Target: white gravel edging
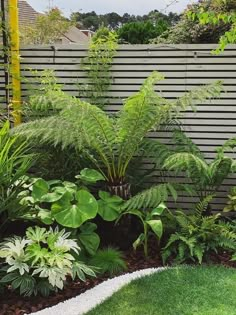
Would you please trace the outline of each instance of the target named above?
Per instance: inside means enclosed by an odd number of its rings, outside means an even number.
[[[122,287],[134,280],[166,269],[168,268],[160,267],[158,268],[150,268],[137,271],[119,276],[105,281],[91,289],[90,289],[76,297],[65,301],[58,304],[52,307],[36,312],[29,314],[32,315],[81,315],[85,314],[103,302],[108,298],[112,296],[115,292],[119,291]]]

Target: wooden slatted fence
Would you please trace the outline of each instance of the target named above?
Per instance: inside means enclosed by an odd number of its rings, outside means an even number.
[[[189,109],[182,120],[183,126],[186,132],[200,148],[209,161],[215,157],[215,149],[221,145],[229,138],[236,136],[236,45],[228,46],[224,53],[220,55],[212,55],[211,51],[217,45],[121,45],[114,59],[112,70],[112,84],[108,96],[110,105],[105,109],[109,112],[116,112],[122,105],[123,99],[138,91],[145,78],[154,70],[164,73],[165,79],[156,86],[156,90],[169,100],[175,99],[184,93],[201,85],[210,83],[216,80],[222,80],[224,84],[224,90],[219,100],[208,101],[198,106],[198,110],[194,113]],[[80,68],[81,59],[87,55],[87,46],[79,45],[59,45],[57,46],[30,46],[21,48],[21,65],[22,75],[27,79],[34,81],[32,70],[42,71],[46,69],[53,69],[58,77],[58,82],[63,84],[63,89],[74,96],[79,96],[78,84],[84,83],[87,75]],[[236,181],[233,176],[224,182],[215,201],[215,210],[222,210],[227,192],[232,185],[236,185]],[[180,199],[183,207],[187,209],[196,198],[190,198],[183,195]],[[157,133],[152,132],[149,137],[160,138],[163,142],[168,142],[168,134],[164,132]],[[0,67],[0,98],[4,93],[3,72]],[[27,96],[27,86],[22,84],[23,96]],[[149,169],[148,161],[144,167]]]

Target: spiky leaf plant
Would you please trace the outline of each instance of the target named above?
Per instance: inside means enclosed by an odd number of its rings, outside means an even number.
[[[162,75],[157,72],[153,72],[145,81],[140,90],[125,101],[124,105],[116,117],[110,117],[98,107],[72,97],[66,100],[63,108],[57,113],[47,118],[42,119],[23,124],[15,129],[15,133],[42,144],[48,143],[56,146],[59,144],[64,148],[73,147],[77,150],[78,154],[82,154],[90,160],[103,175],[107,182],[109,187],[120,186],[125,185],[127,170],[134,156],[139,155],[142,144],[148,132],[152,130],[158,130],[161,126],[171,119],[178,116],[189,107],[200,101],[217,96],[218,96],[221,90],[221,84],[218,82],[209,86],[205,86],[184,95],[177,100],[172,102],[165,99],[155,92],[155,84],[159,81],[164,79]],[[45,109],[48,103],[46,90],[43,100],[40,94],[40,106]],[[34,96],[33,107],[37,103]]]

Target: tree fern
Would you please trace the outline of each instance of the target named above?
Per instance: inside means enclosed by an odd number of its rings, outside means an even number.
[[[196,151],[196,155],[192,153],[186,152],[178,152],[171,155],[165,160],[163,167],[170,171],[174,171],[178,174],[185,171],[187,175],[191,180],[195,189],[195,191],[201,200],[205,197],[210,194],[215,194],[218,189],[222,183],[229,175],[233,170],[233,161],[232,159],[218,154],[215,159],[211,163],[207,163],[201,155],[199,155]]]
[[[159,96],[155,91],[155,84],[164,77],[157,72],[153,72],[149,78],[145,81],[139,92],[128,98],[125,102],[124,106],[115,118],[109,116],[98,107],[66,95],[58,89],[51,93],[58,93],[58,104],[54,103],[54,100],[50,92],[42,97],[42,93],[33,97],[33,107],[44,110],[52,108],[54,111],[52,116],[23,124],[15,129],[14,132],[40,144],[48,143],[54,145],[60,144],[63,148],[73,146],[79,154],[83,154],[102,171],[109,185],[123,185],[126,181],[127,169],[133,157],[139,154],[139,151],[148,132],[154,130],[158,130],[164,124],[178,115],[188,107],[192,101],[203,100],[203,96],[211,97],[218,96],[220,88],[218,83],[201,88],[184,96],[177,101],[171,102]]]

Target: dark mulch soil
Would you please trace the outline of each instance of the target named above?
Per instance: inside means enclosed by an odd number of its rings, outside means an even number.
[[[76,296],[82,293],[100,283],[109,278],[108,276],[104,276],[93,279],[88,279],[85,283],[81,282],[73,282],[69,280],[66,285],[64,290],[47,298],[39,297],[32,297],[28,298],[19,296],[9,290],[6,294],[0,296],[0,315],[20,315],[32,313],[54,305],[65,300]],[[162,266],[161,258],[154,253],[158,252],[156,250],[151,250],[150,256],[148,260],[145,259],[141,251],[135,252],[130,252],[126,254],[126,260],[128,268],[128,272],[131,272],[142,269]],[[230,256],[225,252],[223,252],[218,255],[212,255],[211,258],[212,261],[217,264],[221,264],[232,267],[236,267],[236,262],[230,262]]]

